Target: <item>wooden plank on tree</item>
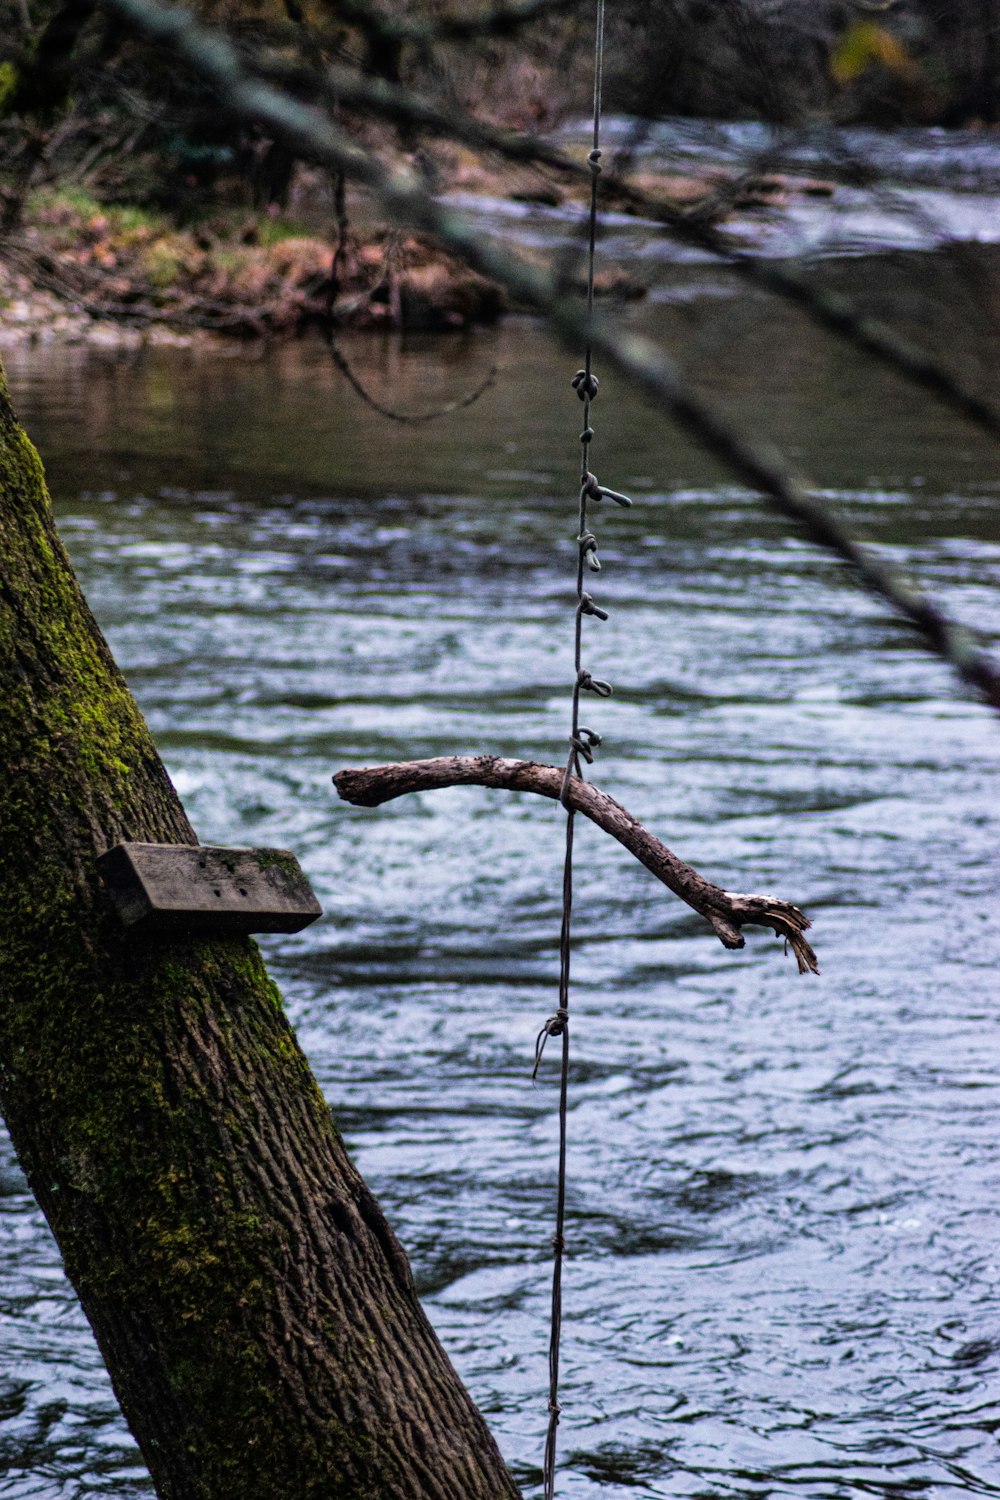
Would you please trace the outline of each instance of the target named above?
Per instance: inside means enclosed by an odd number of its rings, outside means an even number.
[[[124,925],[137,935],[225,935],[299,931],[323,913],[296,858],[289,851],[269,848],[231,848],[143,843],[120,843],[97,860],[109,896]]]

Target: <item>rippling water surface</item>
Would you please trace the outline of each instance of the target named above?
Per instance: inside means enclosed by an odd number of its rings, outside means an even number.
[[[633,510],[597,516],[605,568],[596,589],[611,619],[588,630],[587,661],[617,692],[586,715],[607,737],[594,775],[671,846],[726,886],[786,894],[813,916],[823,977],[802,977],[766,932],[734,956],[617,846],[587,825],[580,834],[560,1494],[571,1500],[676,1496],[1000,1495],[1000,1299],[996,873],[1000,810],[1000,730],[844,573],[607,380],[598,407],[597,472],[636,496]],[[343,766],[456,751],[561,759],[568,716],[577,417],[567,362],[527,323],[464,342],[356,345],[353,355],[382,393],[414,406],[461,392],[496,358],[500,384],[469,413],[416,434],[359,407],[317,348],[299,345],[259,360],[162,352],[121,363],[78,352],[15,351],[7,361],[21,410],[47,460],[61,528],[86,589],[204,841],[291,845],[312,877],[326,916],[300,936],[264,943],[299,1033],[356,1158],[406,1243],[431,1317],[530,1496],[539,1493],[556,1138],[554,1057],[534,1090],[528,1080],[535,1031],[554,1007],[561,825],[552,803],[475,789],[441,791],[366,812],[338,804],[329,777]],[[917,569],[966,619],[997,638],[996,456],[924,404],[773,314],[749,320],[716,361],[714,386],[778,435],[859,531]],[[150,1493],[53,1244],[5,1144],[0,1169],[0,1495],[21,1500]]]

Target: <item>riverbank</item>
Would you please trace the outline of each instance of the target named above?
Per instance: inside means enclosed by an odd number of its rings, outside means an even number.
[[[83,193],[57,192],[36,195],[29,203],[22,226],[0,245],[0,338],[5,343],[58,339],[130,346],[145,342],[185,343],[203,337],[258,339],[293,334],[327,319],[332,304],[338,324],[354,327],[458,328],[495,321],[505,306],[498,288],[445,255],[423,238],[375,226],[363,234],[324,233],[303,219],[225,210],[188,228],[130,205],[103,205]]]
[[[117,347],[223,339],[264,339],[296,335],[333,317],[336,327],[447,331],[494,324],[509,307],[503,289],[464,266],[427,239],[380,225],[363,199],[349,205],[350,229],[342,234],[332,210],[306,174],[287,214],[251,213],[228,208],[187,227],[129,204],[103,204],[82,191],[46,191],[29,199],[21,226],[0,244],[0,345],[58,341]],[[804,194],[834,194],[832,184],[772,175],[744,176],[709,168],[687,174],[643,173],[636,185],[684,210],[719,219],[730,213],[777,207]],[[477,205],[494,202],[584,212],[581,192],[540,169],[490,167],[472,154],[454,150],[436,166],[448,190]],[[598,294],[627,300],[645,295],[641,278],[613,265],[599,277]]]

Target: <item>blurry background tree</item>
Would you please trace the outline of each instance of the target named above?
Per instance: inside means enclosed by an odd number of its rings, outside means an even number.
[[[200,83],[181,66],[163,68],[86,0],[61,5],[49,0],[4,0],[0,8],[0,100],[2,167],[9,191],[23,191],[26,163],[30,161],[30,182],[84,183],[103,201],[148,204],[188,217],[226,200],[249,207],[287,201],[293,164],[284,152],[222,116]],[[394,6],[391,14],[360,4],[324,4],[322,0],[207,0],[193,9],[212,22],[224,23],[235,43],[263,49],[273,61],[315,68],[337,63],[370,77],[418,85],[424,93],[465,109],[475,100],[480,113],[509,125],[550,125],[559,110],[587,98],[578,70],[562,66],[567,51],[578,57],[579,23],[558,16],[572,6],[555,4],[532,27],[515,26],[516,46],[501,34],[477,37],[433,25],[439,6]]]
[[[340,241],[335,183],[330,173],[297,163],[293,152],[253,122],[228,116],[190,67],[175,59],[168,64],[90,0],[0,0],[0,228],[8,237],[8,256],[43,285],[136,320],[153,311],[177,276],[199,285],[174,316],[210,326],[292,325],[321,315],[330,280],[313,255],[295,269],[295,304],[254,311],[248,289],[218,297],[225,257],[206,268],[199,254],[212,246],[262,242],[288,231],[261,223],[289,214],[302,231]],[[998,114],[1000,55],[997,20],[985,2],[944,9],[924,0],[823,0],[732,0],[709,6],[693,0],[624,1],[611,9],[607,104],[648,120],[667,114],[755,118],[786,128],[814,121],[990,123]],[[337,104],[352,81],[406,90],[447,120],[474,118],[492,126],[544,130],[587,105],[587,22],[574,0],[554,0],[454,14],[447,5],[413,2],[387,10],[356,0],[203,0],[192,11],[224,27],[244,58],[302,102],[323,101],[360,144],[413,157],[430,183],[460,185],[464,150],[397,112],[373,111],[358,97]],[[34,245],[9,239],[27,220],[49,232],[63,223],[69,256],[56,263]],[[480,290],[441,316],[456,323],[494,317],[498,306]],[[121,245],[75,253],[77,240],[100,240],[108,228],[99,211],[117,207]],[[780,139],[774,138],[748,167],[758,171],[780,163]],[[536,180],[517,190],[543,196],[553,189]],[[163,234],[179,226],[195,237],[181,243]],[[159,216],[154,247],[147,215]],[[100,272],[121,272],[110,287]]]
[[[615,83],[623,105],[637,112],[762,119],[783,124],[820,120],[965,124],[996,121],[1000,107],[1000,18],[990,0],[965,0],[950,7],[922,0],[731,0],[721,5],[696,0],[655,0],[623,6],[619,55],[623,65]],[[623,64],[628,56],[643,59],[638,72]]]
[[[866,5],[857,0],[728,0],[720,5],[691,0],[628,0],[611,14],[615,41],[608,102],[641,115],[739,116],[789,124],[815,119],[962,123],[995,121],[1000,107],[1000,22],[989,0],[944,7],[922,0]],[[202,87],[181,67],[162,68],[84,0],[4,0],[0,7],[0,148],[7,191],[17,197],[26,180],[86,183],[102,201],[146,203],[191,216],[222,196],[251,207],[288,199],[293,165],[283,152],[220,116]],[[342,5],[313,0],[204,0],[195,9],[210,21],[223,23],[236,42],[264,49],[272,58],[312,66],[337,63],[374,77],[418,87],[422,93],[508,125],[544,126],[585,102],[582,29],[567,3],[531,24],[480,37],[447,26],[447,6],[412,3],[384,11],[352,1]]]

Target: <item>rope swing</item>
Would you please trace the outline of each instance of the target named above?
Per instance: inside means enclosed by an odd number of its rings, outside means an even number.
[[[562,1272],[565,1247],[565,1217],[569,1052],[569,1015],[573,886],[573,853],[575,813],[569,799],[570,779],[583,779],[582,761],[591,765],[602,735],[580,722],[580,696],[584,690],[606,699],[614,692],[610,683],[593,677],[583,666],[583,617],[606,620],[608,615],[584,588],[585,572],[600,573],[597,538],[588,523],[588,503],[608,499],[624,507],[632,503],[627,497],[601,486],[589,466],[593,431],[590,411],[600,384],[592,369],[592,335],[601,148],[600,143],[604,41],[604,0],[597,0],[594,70],[593,137],[588,159],[591,175],[587,288],[587,332],[584,367],[573,376],[572,385],[583,404],[575,621],[575,677],[572,699],[570,749],[559,798],[566,810],[558,1007],[542,1028],[537,1038],[532,1079],[536,1077],[548,1037],[561,1037],[558,1171],[549,1353],[548,1427],[543,1462],[544,1500],[553,1500],[555,1489],[556,1441],[561,1409],[558,1398],[562,1305]]]
[[[607,620],[608,614],[583,586],[587,574],[601,574],[597,538],[589,523],[590,506],[606,500],[625,508],[633,504],[628,497],[601,484],[590,467],[594,431],[590,416],[600,385],[591,365],[596,323],[594,312],[604,45],[605,0],[596,0],[592,145],[587,157],[590,174],[584,363],[570,382],[583,406],[580,454],[574,630],[574,674],[568,756],[564,766],[509,760],[495,755],[441,756],[426,760],[341,770],[332,778],[342,799],[356,806],[375,807],[406,794],[464,784],[531,792],[559,800],[566,812],[557,1010],[546,1019],[536,1038],[532,1081],[537,1077],[549,1037],[561,1038],[558,1166],[552,1276],[547,1433],[543,1461],[544,1500],[555,1500],[557,1432],[560,1418],[559,1387],[566,1198],[571,947],[575,815],[580,812],[617,840],[676,895],[704,918],[726,949],[742,949],[744,925],[768,926],[792,948],[800,973],[819,972],[817,957],[805,935],[811,923],[798,907],[775,896],[730,892],[706,879],[653,836],[623,806],[586,779],[584,768],[593,763],[602,735],[580,721],[581,693],[610,698],[613,687],[583,666],[584,620]]]

